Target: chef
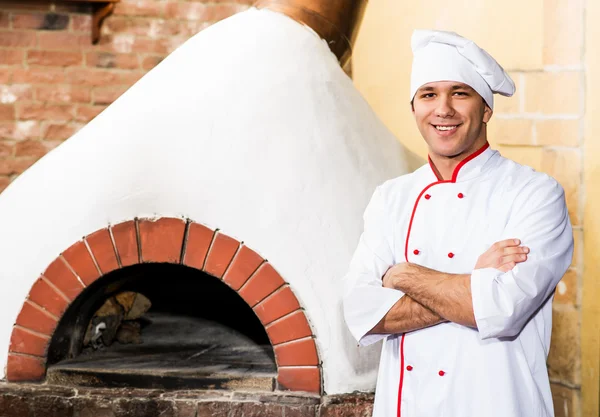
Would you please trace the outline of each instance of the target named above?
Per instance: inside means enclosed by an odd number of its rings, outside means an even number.
[[[510,96],[516,91],[512,79],[492,57],[473,42],[449,31],[415,31],[412,38],[413,62],[411,80],[411,107],[419,130],[429,149],[429,163],[412,173],[385,182],[376,189],[364,214],[364,229],[346,276],[343,302],[346,323],[359,344],[368,345],[384,339],[375,397],[374,417],[546,417],[554,415],[546,363],[551,337],[552,301],[555,287],[571,263],[574,240],[562,188],[553,178],[505,158],[488,146],[486,126],[494,109],[494,93]]]

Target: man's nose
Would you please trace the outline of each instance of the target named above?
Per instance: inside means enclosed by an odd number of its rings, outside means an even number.
[[[435,111],[436,116],[444,118],[451,117],[454,115],[454,110],[451,102],[450,97],[444,96],[440,96]]]

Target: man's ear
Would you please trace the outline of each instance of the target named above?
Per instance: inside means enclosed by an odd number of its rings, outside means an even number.
[[[411,110],[413,114],[413,116],[415,111],[414,106],[414,100],[411,100],[410,104],[411,108]]]
[[[493,114],[493,110],[486,104],[485,105],[483,117],[483,123],[488,123],[491,118]]]

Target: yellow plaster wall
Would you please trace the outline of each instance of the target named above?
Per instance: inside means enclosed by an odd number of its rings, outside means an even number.
[[[410,150],[425,159],[426,147],[416,128],[409,106],[409,86],[411,63],[410,36],[414,29],[430,28],[455,31],[474,40],[491,53],[512,76],[517,86],[517,94],[511,98],[497,97],[494,116],[488,126],[491,144],[505,156],[553,175],[564,187],[575,236],[576,252],[572,266],[559,285],[554,302],[554,331],[548,364],[557,416],[599,416],[600,385],[600,256],[597,252],[600,242],[600,222],[593,215],[600,212],[600,173],[596,167],[600,161],[600,142],[592,139],[600,134],[600,121],[590,116],[600,113],[600,58],[594,40],[600,40],[600,2],[596,0],[471,0],[411,2],[392,0],[370,0],[354,51],[353,74],[356,85],[384,122]]]
[[[600,300],[600,152],[600,118],[596,115],[600,114],[600,51],[596,44],[600,37],[600,1],[588,0],[586,5],[585,38],[585,103],[585,119],[583,149],[584,209],[583,213],[584,233],[584,244],[583,283],[582,287],[583,299],[582,338],[582,396],[583,416],[599,416],[600,368]]]

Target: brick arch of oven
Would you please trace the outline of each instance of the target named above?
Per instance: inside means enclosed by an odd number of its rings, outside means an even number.
[[[47,352],[54,332],[67,309],[87,286],[114,270],[141,263],[161,263],[180,264],[197,269],[221,280],[237,293],[252,309],[263,325],[273,347],[277,369],[277,379],[281,389],[322,393],[321,367],[314,335],[303,309],[291,288],[270,263],[241,242],[217,230],[213,230],[201,224],[176,218],[163,217],[158,219],[135,219],[100,229],[72,245],[55,259],[33,285],[18,316],[11,335],[6,373],[8,382],[41,381],[45,377]]]

